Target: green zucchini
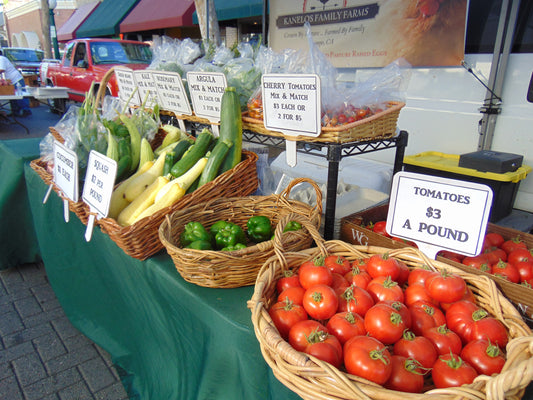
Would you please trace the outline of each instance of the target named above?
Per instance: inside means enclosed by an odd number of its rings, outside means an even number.
[[[120,181],[130,172],[131,162],[131,153],[129,141],[127,137],[122,137],[118,142],[118,148],[119,160],[117,163],[117,167],[116,182]]]
[[[180,160],[188,149],[195,143],[192,139],[182,139],[184,140],[180,140],[174,148],[173,151],[175,154],[175,158],[174,156],[175,161]]]
[[[242,147],[242,120],[239,96],[236,91],[235,87],[231,87],[231,86],[226,88],[221,101],[220,124],[219,138],[223,141],[224,140],[231,142],[232,144],[224,161],[221,166],[221,173],[231,169],[237,165],[241,161]]]
[[[195,142],[179,160],[174,165],[171,169],[171,173],[174,177],[178,177],[182,175],[188,171],[197,161],[205,155],[210,144],[213,139],[213,135],[208,129],[204,129],[198,136]]]
[[[170,152],[165,155],[165,160],[163,170],[163,176],[165,176],[169,174],[171,169],[174,164],[175,160],[175,154],[174,152]]]
[[[233,144],[229,141],[220,139],[217,144],[212,151],[208,159],[206,166],[201,174],[198,186],[199,187],[215,179],[218,174],[220,167]]]

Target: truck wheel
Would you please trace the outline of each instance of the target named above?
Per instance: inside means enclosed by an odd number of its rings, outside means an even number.
[[[66,99],[47,99],[48,106],[50,107],[51,112],[58,114],[64,114],[66,110]],[[54,86],[52,82],[51,81],[47,81],[47,86],[53,87]]]

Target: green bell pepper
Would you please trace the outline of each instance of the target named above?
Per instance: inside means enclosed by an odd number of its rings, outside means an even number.
[[[247,232],[248,236],[253,242],[257,243],[267,241],[271,239],[272,233],[272,228],[270,219],[268,217],[260,215],[250,217],[247,222]]]
[[[225,227],[231,222],[223,220],[220,220],[216,222],[210,227],[210,232],[213,237],[215,237],[218,232]]]
[[[198,240],[194,241],[185,247],[187,248],[199,250],[212,250],[212,246],[211,241],[203,240]]]
[[[292,231],[296,231],[302,228],[302,226],[299,222],[295,221],[289,221],[286,225],[283,231],[284,232]]]
[[[232,246],[228,246],[221,249],[221,251],[235,251],[244,249],[247,247],[246,245],[241,243],[238,243]]]
[[[210,234],[200,222],[191,221],[185,225],[184,230],[180,236],[181,243],[184,247],[189,245],[193,242],[200,240],[209,241],[207,242],[212,242],[212,237]]]
[[[243,229],[239,226],[233,223],[228,222],[225,226],[216,233],[215,238],[215,244],[217,249],[221,249],[225,247],[237,245],[235,244],[239,243],[246,244],[246,236]]]

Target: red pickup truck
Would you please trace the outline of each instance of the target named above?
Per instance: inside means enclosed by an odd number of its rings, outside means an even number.
[[[67,43],[61,62],[47,62],[41,64],[41,86],[56,86],[67,87],[70,100],[81,102],[85,99],[85,94],[90,88],[92,81],[96,82],[95,91],[99,89],[99,84],[107,71],[112,67],[122,65],[132,69],[145,69],[151,63],[152,55],[150,45],[142,42],[113,39],[76,39]],[[106,92],[114,96],[118,96],[118,87],[114,75],[107,84]]]

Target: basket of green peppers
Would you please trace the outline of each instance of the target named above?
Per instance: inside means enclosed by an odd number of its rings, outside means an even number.
[[[319,230],[322,212],[322,192],[313,180],[306,178],[297,178],[292,181],[282,193],[263,196],[250,196],[226,198],[218,198],[177,211],[167,216],[159,228],[159,237],[182,277],[187,281],[204,287],[229,288],[254,285],[260,266],[274,253],[273,237],[275,227],[283,216],[290,213],[296,213],[305,217]],[[295,221],[290,221],[285,227],[282,239],[284,248],[290,251],[299,251],[309,247],[312,243],[312,239],[308,231]],[[290,191],[298,184],[309,184],[316,190],[316,202],[314,206],[290,198]]]

